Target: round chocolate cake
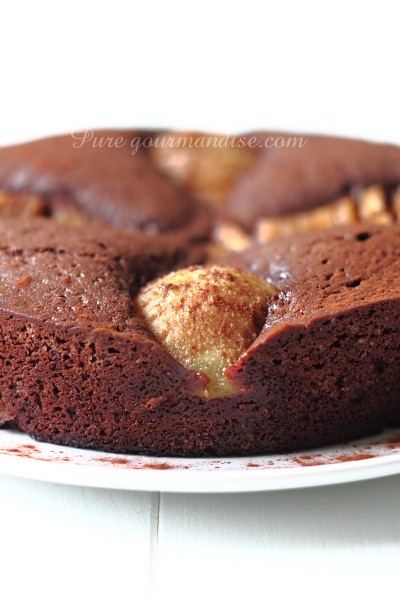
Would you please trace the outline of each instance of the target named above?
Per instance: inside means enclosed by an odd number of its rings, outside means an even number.
[[[343,441],[378,432],[400,420],[400,147],[351,140],[259,132],[233,137],[194,133],[143,131],[102,131],[50,138],[0,150],[0,424],[14,426],[42,441],[108,451],[183,456],[217,456],[289,451]]]

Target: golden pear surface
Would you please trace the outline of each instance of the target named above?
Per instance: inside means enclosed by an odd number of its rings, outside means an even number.
[[[192,267],[173,272],[147,285],[141,290],[136,299],[136,308],[139,314],[160,344],[181,364],[190,370],[207,376],[209,380],[206,392],[207,396],[222,396],[234,391],[233,384],[225,377],[225,369],[236,362],[258,336],[264,324],[268,309],[268,299],[276,293],[276,289],[270,284],[256,275],[229,267],[213,266],[209,267]]]

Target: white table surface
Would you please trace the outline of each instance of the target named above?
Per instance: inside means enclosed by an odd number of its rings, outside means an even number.
[[[76,1],[62,2],[16,0],[1,5],[0,145],[47,134],[105,126],[156,126],[200,128],[230,132],[254,128],[347,134],[373,139],[400,142],[398,4],[389,0],[376,2],[340,1],[328,4],[314,0],[278,2],[180,2]],[[316,599],[370,599],[397,594],[400,551],[400,476],[323,488],[251,494],[211,495],[184,495],[114,491],[49,484],[0,475],[0,600],[141,600]]]
[[[346,598],[382,598],[397,589],[400,554],[400,476],[393,476],[379,480],[311,489],[251,494],[187,495],[110,491],[35,482],[7,476],[0,476],[1,541],[0,546],[1,589],[7,591],[6,600],[33,599],[154,599],[198,600],[206,598],[307,598],[311,600]]]

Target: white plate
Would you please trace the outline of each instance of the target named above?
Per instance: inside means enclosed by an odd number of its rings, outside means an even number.
[[[51,482],[103,488],[173,492],[245,492],[297,488],[342,483],[380,477],[400,473],[400,429],[387,430],[383,434],[357,442],[310,451],[290,454],[216,459],[193,459],[163,458],[115,454],[71,448],[36,442],[25,434],[12,430],[0,429],[0,473]]]

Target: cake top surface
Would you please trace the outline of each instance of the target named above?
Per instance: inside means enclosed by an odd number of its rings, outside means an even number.
[[[143,284],[156,275],[170,269],[176,262],[177,245],[173,244],[168,236],[151,236],[138,232],[128,232],[113,230],[103,224],[89,223],[85,227],[64,225],[47,218],[36,218],[31,220],[15,219],[0,222],[0,272],[1,280],[0,303],[1,308],[38,319],[56,322],[106,326],[118,330],[133,330],[142,329],[133,309],[132,297]]]
[[[288,324],[307,325],[312,320],[321,317],[331,318],[358,307],[400,298],[400,225],[382,226],[359,224],[360,225],[331,228],[320,232],[308,232],[295,235],[290,238],[273,241],[263,246],[253,248],[240,254],[233,254],[224,259],[225,262],[267,278],[279,289],[279,297],[268,316],[263,333],[270,332],[273,327]]]

